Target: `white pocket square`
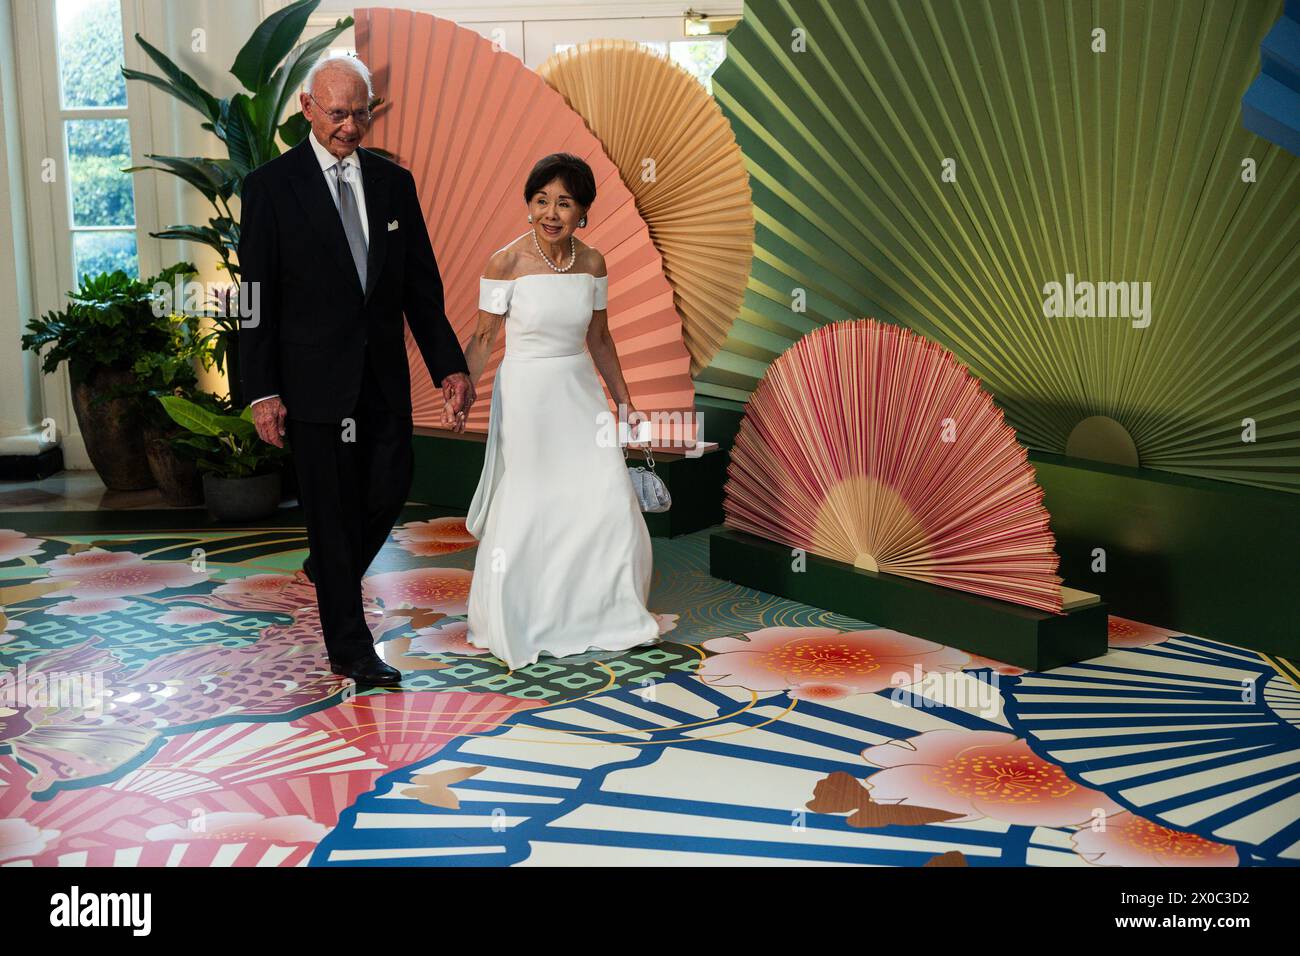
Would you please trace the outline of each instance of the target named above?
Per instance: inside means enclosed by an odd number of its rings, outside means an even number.
[[[387,223],[387,231],[396,231],[399,227],[399,222],[396,220]]]

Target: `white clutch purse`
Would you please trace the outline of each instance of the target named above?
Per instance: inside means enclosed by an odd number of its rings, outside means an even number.
[[[648,444],[645,450],[647,467],[638,466],[629,468],[629,475],[642,512],[656,513],[668,511],[671,505],[671,496],[663,481],[654,470],[654,459]],[[624,444],[623,450],[625,461],[628,457],[627,448]]]

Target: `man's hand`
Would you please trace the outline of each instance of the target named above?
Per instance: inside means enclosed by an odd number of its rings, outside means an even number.
[[[256,402],[252,407],[252,418],[258,434],[262,440],[278,448],[284,448],[285,424],[287,410],[281,399],[276,397]]]
[[[445,377],[442,384],[445,405],[443,417],[444,423],[448,424],[456,431],[463,431],[469,410],[476,398],[476,392],[468,376],[461,371]]]
[[[451,402],[444,402],[444,406],[442,416],[442,425],[447,428],[456,432],[463,432],[465,427],[466,418],[464,413],[458,413]]]

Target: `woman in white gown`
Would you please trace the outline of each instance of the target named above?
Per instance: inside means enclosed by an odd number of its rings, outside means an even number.
[[[610,440],[610,412],[596,373],[598,366],[614,399],[636,417],[607,325],[607,273],[602,255],[573,236],[595,196],[594,178],[587,164],[575,156],[557,153],[538,162],[524,187],[532,229],[493,255],[481,279],[479,324],[465,351],[471,382],[479,380],[503,324],[506,331],[505,352],[494,382],[484,467],[465,520],[468,531],[479,540],[468,604],[468,642],[490,651],[514,669],[535,663],[543,651],[558,657],[594,649],[621,650],[658,640],[658,620],[645,608],[653,569],[649,535],[619,446]],[[443,417],[456,430],[464,429],[464,412],[456,416],[448,404]]]

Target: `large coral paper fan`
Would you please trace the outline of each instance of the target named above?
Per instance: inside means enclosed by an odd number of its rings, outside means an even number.
[[[740,310],[749,277],[754,235],[753,199],[745,163],[730,125],[713,98],[691,73],[635,41],[597,38],[552,55],[537,71],[583,118],[621,172],[661,254],[683,323],[685,343],[692,356],[692,375],[714,360]],[[653,160],[653,176],[645,164]]]
[[[771,365],[749,402],[733,448],[724,493],[726,526],[869,570],[895,574],[1048,611],[1062,610],[1061,580],[1047,511],[1026,454],[990,396],[949,351],[901,327],[866,319],[830,323],[803,336]]]
[[[461,342],[466,343],[477,322],[480,277],[491,254],[528,232],[523,186],[535,161],[554,152],[572,152],[592,167],[598,194],[579,238],[603,253],[609,274],[609,324],[635,408],[645,413],[666,412],[691,422],[694,399],[689,357],[661,257],[618,171],[579,116],[535,72],[479,34],[443,18],[400,10],[365,8],[355,10],[357,55],[372,69],[375,93],[387,102],[377,114],[365,145],[386,149],[413,173],[444,287],[446,313]],[[439,426],[443,403],[408,332],[414,423]],[[466,424],[469,431],[486,431],[493,383],[506,344],[502,335],[477,386],[478,396]]]

